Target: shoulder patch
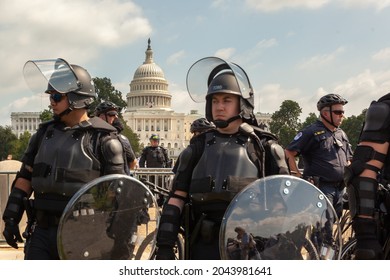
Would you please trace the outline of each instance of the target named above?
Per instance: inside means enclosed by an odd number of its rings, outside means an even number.
[[[294,138],[294,140],[299,140],[297,139],[301,138],[302,134],[303,136],[302,132],[299,132]]]

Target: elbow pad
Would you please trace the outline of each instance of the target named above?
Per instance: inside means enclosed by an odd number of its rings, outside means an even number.
[[[115,165],[122,164],[124,164],[123,151],[122,145],[118,139],[109,139],[109,140],[105,142],[102,148],[103,157],[107,163]]]

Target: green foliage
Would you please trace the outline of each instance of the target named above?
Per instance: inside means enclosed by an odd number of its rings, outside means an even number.
[[[49,106],[49,109],[45,109],[45,110],[41,112],[39,117],[42,122],[44,122],[52,120],[53,116],[53,113]]]
[[[89,111],[91,115],[93,115],[96,107],[99,104],[103,101],[110,101],[114,103],[118,106],[122,108],[126,108],[127,104],[125,100],[123,100],[122,95],[122,93],[116,89],[115,88],[112,84],[111,80],[108,77],[102,78],[95,77],[97,78],[93,78],[93,79],[97,93],[98,96],[96,100],[92,103]]]
[[[17,137],[16,135],[12,133],[12,129],[11,126],[0,126],[0,143],[2,143],[0,146],[0,160],[6,160],[8,155],[14,155],[15,152],[16,148]],[[14,160],[16,158],[13,156]]]
[[[302,110],[297,102],[290,100],[285,100],[280,107],[280,109],[272,114],[272,120],[270,123],[270,131],[275,134],[279,137],[279,142],[284,148],[288,145],[295,135],[301,126],[299,119],[299,117],[302,112]]]
[[[123,109],[126,108],[127,104],[125,100],[123,100],[121,91],[116,90],[109,78],[101,78],[95,77],[97,78],[93,78],[97,92],[97,99],[91,105],[89,111],[90,115],[94,115],[94,112],[97,105],[104,101],[110,101],[114,103]],[[138,137],[127,124],[123,119],[121,112],[119,112],[119,117],[124,127],[122,134],[128,137],[134,152],[138,154],[141,150],[140,141]]]
[[[26,131],[21,135],[20,135],[19,139],[16,139],[14,143],[14,149],[12,155],[13,155],[13,159],[21,161],[22,158],[27,148],[31,135],[28,131]]]
[[[137,134],[133,132],[131,128],[125,123],[123,119],[121,119],[121,121],[124,127],[124,130],[120,133],[122,134],[128,138],[131,144],[133,150],[135,154],[140,154],[142,148],[140,145],[140,140]]]
[[[357,116],[352,115],[352,116],[345,119],[340,127],[344,130],[348,137],[353,150],[355,150],[356,147],[358,143],[361,130],[362,127],[364,122],[365,116],[367,109],[364,109],[361,114]]]
[[[318,121],[318,116],[314,113],[312,111],[301,125],[300,129],[302,129],[315,122],[316,122],[317,119]]]

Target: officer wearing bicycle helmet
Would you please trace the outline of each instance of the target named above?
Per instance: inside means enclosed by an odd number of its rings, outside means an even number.
[[[25,233],[27,240],[25,247],[25,259],[59,259],[57,248],[57,230],[59,221],[65,207],[74,194],[86,183],[105,174],[124,174],[123,149],[117,137],[115,128],[97,117],[88,118],[87,109],[96,96],[95,88],[90,74],[81,66],[70,64],[63,59],[29,61],[25,64],[24,71],[26,81],[33,90],[46,90],[54,116],[54,120],[41,124],[38,130],[31,138],[22,160],[21,170],[16,175],[3,216],[5,224],[3,234],[8,244],[14,248],[18,248],[17,242],[22,242],[19,228],[19,224],[25,209],[23,200],[34,194],[34,208],[28,214],[33,215],[34,219]],[[42,79],[46,84],[38,84]]]
[[[128,138],[121,133],[123,130],[123,126],[120,120],[118,115],[121,109],[115,103],[108,101],[103,101],[96,107],[95,112],[95,116],[99,117],[113,126],[117,129],[119,135],[119,139],[123,147],[124,153],[125,151],[126,174],[130,175],[130,170],[134,169],[137,163],[137,161],[129,140]]]
[[[246,74],[240,66],[215,57],[207,57],[196,62],[190,69],[187,75],[187,87],[191,97],[195,100],[197,94],[206,99],[206,119],[216,124],[216,129],[210,130],[192,138],[190,145],[180,155],[180,161],[172,185],[172,191],[168,200],[164,206],[158,230],[157,243],[158,248],[156,258],[161,259],[174,259],[173,248],[179,231],[182,215],[186,215],[189,221],[184,229],[192,239],[186,241],[190,248],[186,253],[188,259],[220,259],[219,246],[219,231],[223,215],[233,196],[250,182],[267,175],[282,173],[287,170],[284,157],[283,149],[277,144],[275,136],[259,129],[253,113],[253,90]],[[198,78],[205,74],[209,74],[204,83]],[[184,206],[189,201],[190,211],[184,211]],[[266,165],[272,162],[274,169]],[[275,158],[281,159],[279,163]],[[265,156],[266,162],[262,161]]]
[[[352,157],[352,150],[347,136],[343,130],[339,128],[344,118],[344,105],[348,103],[346,99],[337,94],[330,93],[321,97],[317,103],[317,108],[320,114],[319,119],[314,123],[306,127],[300,131],[298,133],[286,148],[285,151],[291,173],[294,175],[307,179],[318,187],[328,197],[335,209],[338,216],[341,216],[343,208],[343,202],[344,184],[343,179],[344,169],[349,163]],[[304,167],[303,175],[298,168],[294,158],[302,155]]]
[[[171,161],[169,158],[167,149],[159,145],[160,139],[160,137],[156,134],[152,134],[149,139],[150,141],[150,146],[145,147],[142,152],[141,156],[139,160],[139,166],[142,168],[167,168],[171,167]]]
[[[382,248],[382,244],[379,240],[378,226],[381,222],[377,219],[379,210],[378,208],[380,195],[378,189],[379,183],[384,186],[388,186],[390,179],[390,155],[389,151],[390,135],[390,92],[380,98],[376,101],[372,101],[366,113],[364,123],[362,128],[358,145],[355,150],[351,165],[345,169],[345,180],[347,184],[348,202],[351,215],[353,219],[352,225],[355,232],[355,236],[357,240],[356,247],[354,254],[356,259],[388,259],[389,255],[385,256]],[[388,192],[386,192],[385,204],[388,212],[390,208],[388,196]],[[387,235],[381,237],[386,239]]]
[[[193,133],[193,136],[196,136],[202,133],[212,129],[214,129],[217,127],[211,122],[210,122],[205,118],[198,118],[200,119],[197,119],[191,124],[190,128],[190,132]]]

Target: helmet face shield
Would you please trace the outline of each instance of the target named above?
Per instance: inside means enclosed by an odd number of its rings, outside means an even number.
[[[186,82],[187,84],[187,89],[190,96],[195,102],[206,102],[206,96],[208,92],[210,83],[215,77],[224,72],[232,73],[235,77],[235,81],[240,92],[238,93],[245,99],[249,99],[252,95],[252,91],[250,83],[248,78],[244,70],[239,66],[235,64],[216,57],[206,57],[195,62],[190,68],[187,74]]]
[[[30,60],[26,62],[23,69],[23,73],[25,80],[27,84],[34,93],[41,93],[49,88],[49,89],[53,90],[53,89],[61,93],[66,93],[80,89],[80,84],[77,77],[72,68],[65,60],[58,58],[60,59],[34,60]]]

